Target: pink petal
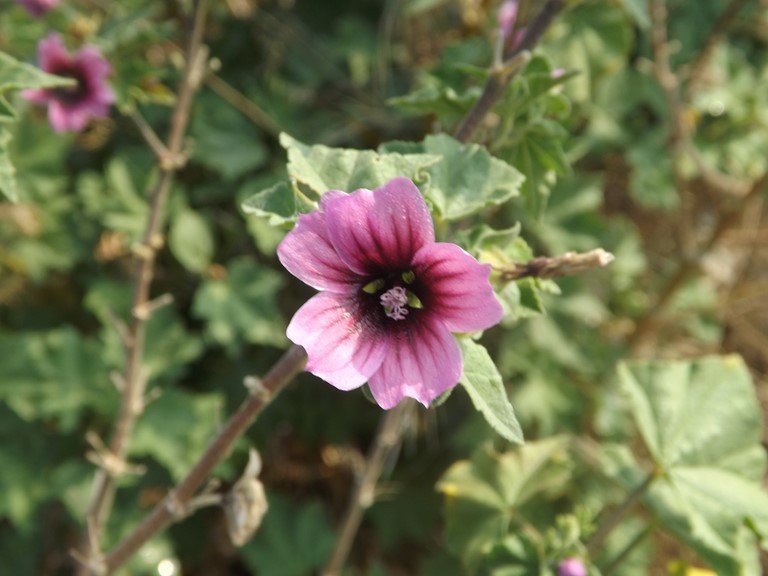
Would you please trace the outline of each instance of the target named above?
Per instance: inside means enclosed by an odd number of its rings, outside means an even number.
[[[287,329],[287,337],[295,343],[304,347],[308,355],[307,370],[341,390],[348,390],[362,386],[379,367],[387,353],[387,339],[377,336],[371,329],[352,298],[328,292],[321,292],[313,297],[296,312]]]
[[[412,397],[426,406],[441,394],[458,383],[461,376],[463,367],[461,353],[454,338],[439,318],[431,315],[422,315],[418,320],[414,318],[405,323],[400,331],[391,333],[389,346],[386,357],[378,370],[369,378],[369,386],[376,401],[382,408],[387,409],[394,407],[405,397]]]
[[[445,243],[433,243],[422,248],[413,258],[413,270],[423,289],[420,295],[425,310],[441,319],[451,332],[471,332],[485,329],[498,323],[503,315],[503,310],[494,293],[489,281],[490,265],[480,263],[457,245]]]
[[[101,54],[99,50],[96,46],[88,45],[80,49],[77,53],[75,58],[77,62],[91,79],[98,83],[103,83],[103,81],[111,72],[111,65]]]
[[[346,196],[339,196],[329,199],[325,204],[329,237],[340,257],[353,271],[365,275],[377,274],[383,270],[408,270],[413,256],[419,248],[434,241],[434,230],[432,220],[425,202],[416,186],[408,178],[399,177],[372,191],[362,189]]]
[[[59,35],[54,33],[38,43],[38,60],[40,68],[45,71],[55,73],[55,70],[61,67],[67,67],[71,66],[71,58]]]
[[[36,104],[45,104],[50,100],[50,95],[48,91],[43,89],[31,89],[27,90],[24,90],[20,93],[25,100],[32,102]]]
[[[75,123],[74,124],[70,113],[58,100],[51,100],[48,109],[48,119],[55,132],[75,131],[79,130]]]
[[[303,282],[319,290],[326,290],[338,293],[348,293],[362,282],[361,278],[352,272],[339,257],[329,239],[326,224],[326,215],[321,211],[316,211],[309,214],[301,215],[294,229],[288,233],[277,248],[278,258],[287,270]]]

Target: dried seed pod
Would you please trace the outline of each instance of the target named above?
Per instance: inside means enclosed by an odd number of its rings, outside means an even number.
[[[228,530],[231,540],[236,546],[243,546],[258,528],[268,509],[268,505],[263,485],[258,478],[262,466],[259,454],[255,449],[251,449],[249,456],[249,461],[242,475],[222,501],[227,522]]]

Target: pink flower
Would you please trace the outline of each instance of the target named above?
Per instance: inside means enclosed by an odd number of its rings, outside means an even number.
[[[22,93],[23,97],[32,102],[48,106],[48,116],[53,129],[58,132],[82,130],[91,117],[102,117],[108,114],[109,108],[115,99],[114,92],[106,85],[106,78],[111,72],[111,66],[102,56],[96,46],[86,46],[70,56],[58,35],[53,34],[38,43],[38,58],[41,69],[49,73],[74,79],[77,83],[72,86],[34,90],[27,90]]]
[[[457,245],[435,242],[433,222],[425,202],[415,184],[401,176],[374,190],[360,189],[350,194],[334,191],[324,194],[319,210],[303,216],[278,247],[278,257],[287,270],[305,283],[321,291],[299,309],[288,326],[287,337],[307,350],[307,370],[342,390],[356,389],[367,381],[374,398],[382,408],[391,409],[407,395],[426,405],[459,381],[463,368],[461,353],[452,333],[480,331],[499,322],[503,313],[489,282],[490,265],[483,265]]]
[[[27,10],[30,15],[37,18],[41,17],[45,12],[54,7],[59,3],[59,0],[17,0],[17,2]]]
[[[558,576],[587,576],[587,571],[582,561],[574,556],[563,560],[558,565]]]

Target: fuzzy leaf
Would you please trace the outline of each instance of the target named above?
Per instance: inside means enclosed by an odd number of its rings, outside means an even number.
[[[460,382],[469,395],[476,409],[482,413],[488,423],[504,438],[515,443],[523,443],[523,434],[505,390],[500,374],[485,348],[468,338],[460,338],[459,342],[462,352],[464,364],[464,370]]]
[[[268,493],[269,512],[266,516],[263,524],[250,544],[243,548],[244,558],[249,567],[261,574],[268,574],[272,576],[302,576],[313,573],[326,562],[333,548],[334,534],[325,511],[321,503],[315,500],[301,505]]]
[[[210,264],[214,251],[214,241],[208,222],[198,213],[189,209],[185,209],[174,217],[169,233],[169,247],[173,254],[186,269],[198,273],[203,272]]]
[[[459,461],[451,466],[438,482],[437,489],[444,494],[446,503],[446,546],[461,556],[467,566],[477,563],[482,555],[507,535],[510,521],[518,509],[542,493],[550,495],[563,492],[570,477],[570,463],[567,453],[568,440],[564,437],[552,437],[545,440],[530,442],[501,454],[494,452],[487,448],[478,449],[469,460]]]
[[[426,168],[426,180],[423,187],[424,193],[445,220],[458,220],[475,213],[488,206],[501,204],[518,195],[525,176],[505,162],[491,156],[484,147],[474,144],[463,144],[446,135],[426,136],[422,143],[392,142],[380,147],[380,151],[422,153],[438,157],[440,161]]]
[[[362,188],[372,189],[380,186],[397,176],[405,176],[416,180],[424,169],[440,161],[439,157],[426,153],[405,154],[395,153],[381,154],[368,150],[361,150],[334,148],[318,145],[308,146],[294,139],[286,134],[282,134],[280,140],[282,146],[288,151],[288,172],[295,186],[308,189],[319,197],[328,190],[338,190],[349,192]]]
[[[51,88],[72,85],[74,80],[60,77],[46,73],[35,67],[19,61],[0,51],[0,192],[13,202],[18,201],[15,176],[15,170],[9,156],[8,147],[12,134],[10,127],[15,118],[15,112],[12,106],[2,97],[3,93],[12,90]]]
[[[751,567],[758,566],[756,543],[768,537],[768,498],[761,485],[767,459],[762,444],[762,417],[748,370],[739,356],[701,358],[694,361],[658,362],[642,361],[620,364],[619,379],[629,399],[631,410],[645,445],[663,474],[652,486],[646,499],[649,507],[667,529],[694,549],[720,573],[754,575],[760,574]]]
[[[74,85],[75,81],[70,78],[65,78],[46,73],[38,68],[17,60],[5,53],[0,52],[0,94],[10,90],[33,89],[51,88]]]
[[[197,292],[193,306],[193,314],[207,322],[206,330],[211,339],[233,351],[243,341],[261,344],[281,346],[286,342],[284,334],[284,322],[276,306],[275,297],[283,283],[282,277],[269,269],[263,268],[248,258],[241,258],[233,261],[228,265],[226,278],[206,281]]]

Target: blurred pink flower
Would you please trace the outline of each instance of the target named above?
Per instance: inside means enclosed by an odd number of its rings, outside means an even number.
[[[497,15],[498,25],[502,35],[506,39],[511,35],[517,18],[519,0],[504,0],[498,10]]]
[[[297,311],[287,329],[288,338],[306,349],[308,356],[307,370],[342,390],[356,389],[367,381],[377,403],[384,409],[392,408],[408,395],[425,405],[459,382],[463,368],[460,350],[452,333],[480,331],[499,322],[503,313],[489,282],[490,265],[483,265],[457,245],[435,242],[433,221],[418,188],[407,178],[399,177],[374,190],[361,189],[349,194],[331,190],[322,197],[320,209],[300,217],[295,227],[278,246],[278,258],[290,273],[320,291]]]
[[[41,17],[45,12],[54,7],[59,3],[59,0],[17,0],[18,4],[24,7],[30,15],[37,18]]]
[[[558,576],[587,576],[587,572],[586,568],[581,560],[575,557],[571,557],[563,560],[558,564]]]
[[[46,72],[76,80],[73,86],[24,91],[22,95],[26,99],[37,104],[48,106],[48,116],[53,129],[58,132],[82,130],[91,117],[102,117],[108,114],[109,108],[116,96],[106,83],[106,78],[111,72],[111,66],[95,46],[85,46],[70,56],[58,34],[52,34],[38,43],[38,56],[40,68]]]

